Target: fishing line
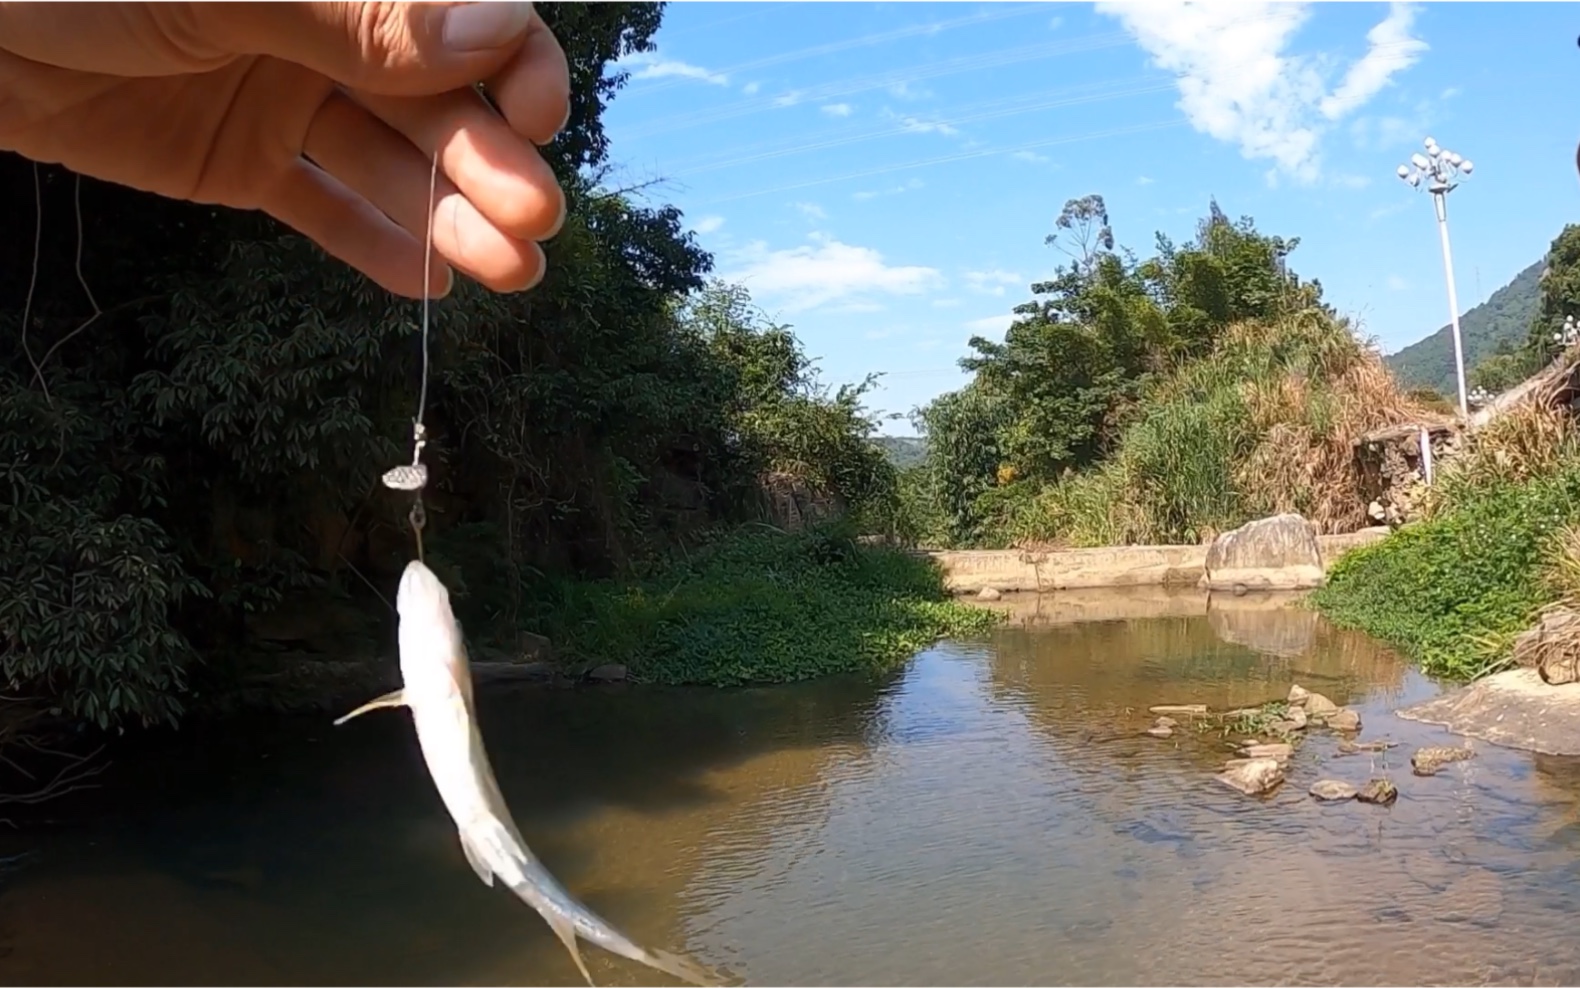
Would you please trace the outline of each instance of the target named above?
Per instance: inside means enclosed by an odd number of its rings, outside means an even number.
[[[427,521],[422,493],[428,478],[427,466],[422,462],[422,453],[428,439],[424,422],[430,375],[430,294],[433,227],[438,159],[437,148],[432,156],[427,222],[424,250],[421,324],[421,366],[420,383],[416,413],[413,420],[413,457],[410,465],[397,466],[383,475],[382,482],[391,489],[414,492],[414,502],[407,517],[412,527],[418,561],[424,562],[423,530]]]

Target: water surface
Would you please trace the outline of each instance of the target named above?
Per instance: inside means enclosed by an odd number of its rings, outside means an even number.
[[[575,893],[642,942],[685,952],[755,984],[1575,984],[1580,974],[1580,764],[1477,743],[1478,757],[1426,780],[1409,774],[1413,746],[1459,739],[1388,713],[1435,690],[1390,653],[1298,610],[1213,611],[1183,597],[1165,606],[1072,598],[986,642],[939,645],[887,680],[734,691],[508,691],[485,696],[480,717],[502,787],[529,842]],[[385,711],[346,726],[206,739],[179,758],[123,767],[98,816],[37,839],[35,863],[0,885],[0,980],[14,984],[575,984],[577,972],[539,918],[503,890],[483,887],[465,864],[402,713]],[[1184,732],[1166,741],[1141,736],[1152,703],[1247,705],[1282,697],[1294,681],[1358,709],[1367,736],[1404,742],[1385,755],[1337,756],[1333,739],[1317,735],[1296,754],[1287,784],[1269,800],[1248,799],[1210,780],[1226,751],[1221,737]],[[1361,783],[1376,773],[1400,787],[1395,806],[1317,805],[1304,791],[1321,776]],[[648,972],[585,947],[599,984],[644,984]]]

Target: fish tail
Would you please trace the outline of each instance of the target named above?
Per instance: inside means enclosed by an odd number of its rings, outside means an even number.
[[[515,862],[520,870],[507,883],[513,891],[542,915],[556,935],[566,947],[589,985],[594,985],[579,952],[577,941],[578,936],[610,952],[663,972],[684,982],[703,987],[720,984],[718,976],[695,962],[667,952],[649,950],[631,940],[606,921],[575,900],[534,859],[527,863],[519,859]]]
[[[549,926],[568,951],[589,988],[597,988],[579,951],[575,923],[558,916],[544,915]]]

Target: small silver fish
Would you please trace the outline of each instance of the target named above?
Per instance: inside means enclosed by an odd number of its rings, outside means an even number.
[[[568,950],[588,985],[594,984],[578,950],[577,935],[614,953],[700,986],[715,983],[710,972],[681,957],[640,947],[572,897],[532,854],[516,827],[497,784],[476,723],[468,656],[444,586],[421,561],[410,561],[399,584],[396,607],[399,618],[399,649],[403,688],[374,699],[335,721],[336,726],[373,709],[402,706],[410,709],[423,756],[445,806],[456,823],[464,856],[483,883],[492,887],[495,876],[545,919]]]

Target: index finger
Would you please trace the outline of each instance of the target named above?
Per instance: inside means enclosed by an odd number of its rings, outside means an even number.
[[[570,86],[568,62],[558,40],[535,11],[532,24],[518,52],[506,65],[485,82],[486,89],[513,130],[540,146],[550,143],[568,122],[570,111]]]

